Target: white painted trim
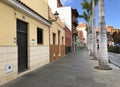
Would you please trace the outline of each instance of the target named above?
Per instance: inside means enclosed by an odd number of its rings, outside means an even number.
[[[18,1],[14,0],[2,0],[2,2],[6,2],[4,3],[8,4],[14,8],[25,13],[31,17],[46,25],[49,26],[51,26],[51,24],[41,17],[39,16],[35,13],[20,3]]]

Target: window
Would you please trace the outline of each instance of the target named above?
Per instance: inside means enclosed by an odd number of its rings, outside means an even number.
[[[37,28],[37,44],[43,44],[43,30],[39,28]]]
[[[53,44],[55,44],[56,40],[56,35],[57,34],[53,33]]]
[[[64,37],[62,35],[62,46],[64,43]]]

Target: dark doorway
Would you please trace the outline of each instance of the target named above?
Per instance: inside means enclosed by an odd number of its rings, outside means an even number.
[[[58,56],[60,56],[60,31],[58,31]]]
[[[28,67],[28,62],[27,49],[28,51],[27,46],[27,23],[17,19],[17,38],[18,52],[18,72],[22,72],[26,70]]]

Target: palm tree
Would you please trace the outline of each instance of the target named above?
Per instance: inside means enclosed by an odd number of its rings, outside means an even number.
[[[79,18],[84,18],[84,19],[87,23],[86,22],[87,27],[86,25],[87,36],[88,40],[87,38],[87,49],[90,50],[90,42],[89,31],[90,31],[89,27],[90,29],[89,24],[89,16],[87,12],[83,11],[83,14],[79,16],[81,17]]]
[[[95,14],[96,10],[95,9],[95,5],[97,5],[98,1],[99,0],[92,0],[92,27],[93,39],[92,37],[93,43],[93,56],[96,61],[97,57],[97,51],[96,38],[96,24],[95,17],[96,19]]]
[[[92,54],[92,35],[91,22],[91,18],[92,14],[91,16],[92,12],[92,1],[88,2],[87,0],[83,0],[83,3],[81,3],[82,7],[84,10],[83,14],[83,18],[86,20],[88,29],[88,42],[87,40],[88,44],[88,49],[91,56]]]
[[[110,69],[109,64],[108,57],[107,44],[107,37],[106,33],[105,24],[104,9],[104,0],[99,0],[98,2],[98,6],[99,18],[99,22],[100,36],[100,43],[99,41],[100,46],[99,53],[99,57],[98,64],[99,64],[98,68],[101,69],[106,70]]]

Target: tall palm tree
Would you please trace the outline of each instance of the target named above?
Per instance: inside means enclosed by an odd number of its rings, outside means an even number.
[[[89,27],[90,29],[89,25],[90,27],[89,22],[89,16],[87,12],[85,11],[84,10],[82,15],[80,15],[80,18],[84,18],[85,22],[86,20],[86,25],[87,37],[87,49],[90,50],[90,39],[89,34],[90,30]]]
[[[83,17],[86,21],[88,26],[87,25],[88,29],[88,42],[87,40],[88,44],[88,49],[91,56],[92,54],[92,33],[91,24],[91,20],[92,14],[91,16],[92,12],[92,1],[88,2],[90,1],[84,0],[83,1],[83,3],[81,3],[83,10],[84,8]],[[87,16],[87,21],[85,17]]]
[[[99,18],[99,22],[100,36],[100,40],[99,45],[100,43],[99,56],[99,60],[98,64],[99,64],[98,68],[101,69],[106,70],[110,69],[109,64],[108,57],[107,44],[107,38],[105,26],[105,22],[104,9],[104,0],[99,0],[98,2],[98,6]]]
[[[92,0],[92,27],[93,39],[92,37],[93,43],[93,56],[96,61],[97,57],[97,53],[98,55],[97,50],[96,37],[96,20],[95,22],[96,18],[95,13],[96,15],[95,11],[96,13],[95,7],[98,3],[98,0]]]

